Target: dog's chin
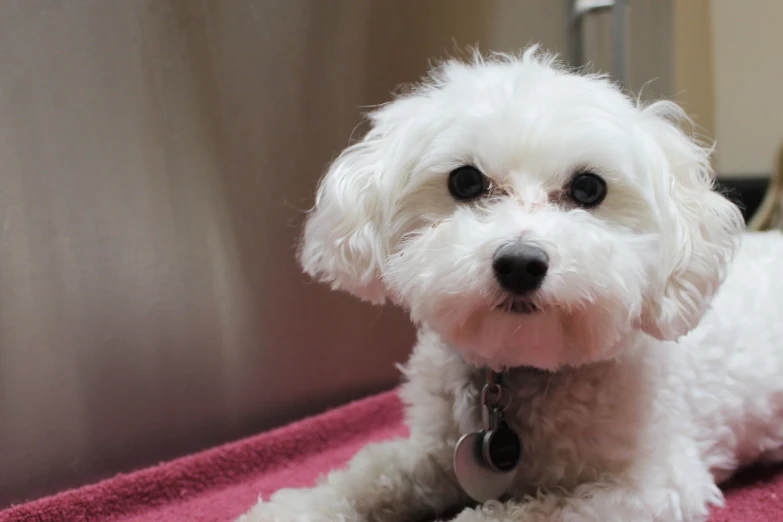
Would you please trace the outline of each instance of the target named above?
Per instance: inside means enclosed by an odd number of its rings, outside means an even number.
[[[537,299],[522,299],[515,297],[504,299],[489,306],[473,306],[468,314],[457,318],[450,314],[445,314],[434,321],[431,326],[472,365],[490,367],[496,369],[520,367],[530,367],[548,371],[555,371],[617,356],[615,349],[622,334],[600,308],[589,307],[576,311]]]
[[[556,369],[560,364],[560,357],[564,343],[560,312],[556,307],[546,306],[538,300],[508,297],[489,305],[471,307],[469,313],[458,319],[451,314],[446,314],[434,320],[431,325],[448,343],[458,350],[467,362],[476,366],[488,366],[496,369],[525,366],[548,370]]]

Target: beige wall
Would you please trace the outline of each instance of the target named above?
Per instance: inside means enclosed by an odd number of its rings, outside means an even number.
[[[717,170],[724,175],[766,175],[772,172],[776,149],[783,140],[783,34],[780,27],[783,16],[783,0],[712,0],[710,7],[713,53],[715,135],[717,139]]]
[[[712,30],[710,20],[710,0],[678,0],[674,2],[673,16],[674,78],[676,98],[700,128],[702,133],[711,138],[715,136],[714,96],[712,58]]]

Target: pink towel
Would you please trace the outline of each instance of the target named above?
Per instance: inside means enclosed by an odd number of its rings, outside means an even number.
[[[311,485],[319,475],[342,464],[366,443],[405,435],[399,400],[395,392],[387,392],[246,440],[226,445],[131,474],[121,475],[103,482],[0,511],[0,522],[229,522],[254,504],[259,494],[266,496],[279,488]],[[783,469],[744,474],[727,492],[726,509],[715,510],[711,522],[742,522],[783,521]]]

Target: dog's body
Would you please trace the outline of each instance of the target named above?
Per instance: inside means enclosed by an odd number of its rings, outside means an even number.
[[[702,521],[723,498],[718,485],[744,464],[783,461],[783,277],[779,276],[783,237],[776,233],[746,235],[740,250],[741,218],[736,208],[712,190],[706,151],[643,110],[621,104],[618,92],[598,78],[582,78],[565,87],[576,108],[586,92],[585,117],[606,123],[585,131],[582,141],[605,131],[620,143],[604,142],[605,156],[587,153],[563,163],[576,173],[559,180],[582,207],[576,208],[548,181],[561,166],[547,159],[547,143],[560,138],[547,130],[548,90],[527,98],[527,87],[537,82],[554,91],[575,77],[529,51],[523,58],[453,67],[433,89],[414,94],[407,101],[426,101],[477,79],[470,91],[494,85],[498,97],[525,90],[525,115],[537,111],[540,135],[530,138],[522,127],[516,129],[519,147],[528,151],[503,165],[502,135],[477,146],[485,157],[454,144],[455,137],[438,142],[445,130],[417,140],[424,149],[408,153],[396,142],[384,157],[372,143],[389,143],[410,118],[423,118],[427,103],[408,115],[393,103],[375,119],[375,131],[337,161],[325,180],[305,234],[301,258],[307,272],[372,301],[390,298],[408,308],[420,327],[419,341],[405,369],[406,381],[400,393],[407,405],[410,438],[365,447],[344,470],[335,471],[313,489],[280,491],[239,519],[243,522],[406,521],[437,515],[470,502],[453,475],[453,450],[461,435],[481,429],[480,394],[483,366],[507,369],[505,385],[513,397],[505,417],[524,443],[508,501],[466,508],[456,518],[461,521]],[[545,271],[530,289],[515,288],[499,275],[495,260],[503,246],[519,238],[542,246]],[[468,206],[460,201],[469,182],[450,188],[457,204],[444,197],[444,173],[459,166],[436,157],[438,151],[504,176],[491,182],[502,190]],[[608,192],[598,204],[572,188],[578,176],[596,177],[595,170],[607,179]],[[470,113],[476,126],[489,117],[489,104]],[[500,118],[524,120],[495,100],[502,107]],[[735,251],[736,257],[720,291],[714,296]],[[362,157],[369,155],[370,175],[362,173]],[[505,85],[521,77],[524,88]],[[629,139],[609,128],[617,124]],[[578,114],[568,119],[579,127]]]

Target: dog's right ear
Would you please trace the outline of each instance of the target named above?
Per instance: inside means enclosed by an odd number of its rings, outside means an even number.
[[[318,188],[315,205],[308,215],[299,252],[299,260],[304,271],[318,281],[330,284],[332,288],[347,291],[365,300],[378,304],[384,303],[386,298],[380,275],[388,248],[380,231],[383,212],[380,197],[380,182],[382,163],[380,155],[381,135],[372,131],[362,140],[345,149],[331,165]]]
[[[725,278],[729,264],[740,244],[744,225],[742,214],[736,205],[714,188],[715,175],[710,163],[710,149],[702,147],[682,130],[681,123],[689,121],[684,111],[673,102],[656,102],[641,111],[640,126],[644,139],[655,145],[649,148],[647,164],[654,172],[654,190],[660,207],[665,232],[662,236],[661,248],[663,275],[662,286],[652,292],[642,317],[642,327],[649,334],[661,340],[676,340],[696,327]]]

